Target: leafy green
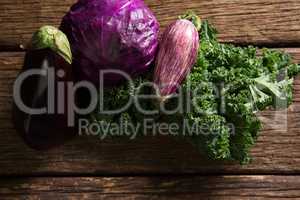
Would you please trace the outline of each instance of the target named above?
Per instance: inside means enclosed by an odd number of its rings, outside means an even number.
[[[213,95],[212,88],[203,90],[201,96],[202,97],[196,105],[205,111],[214,111],[212,112],[200,112],[196,109],[184,116],[192,122],[196,120],[202,123],[207,123],[212,127],[219,129],[219,133],[209,137],[201,135],[190,139],[199,149],[204,150],[211,159],[236,160],[243,164],[247,163],[251,160],[249,154],[249,149],[254,145],[262,125],[255,113],[265,109],[270,106],[277,108],[285,108],[292,102],[292,85],[293,81],[292,76],[296,75],[299,71],[299,66],[292,63],[290,56],[281,52],[267,49],[262,49],[262,55],[259,57],[257,49],[251,46],[243,48],[234,46],[230,44],[222,44],[217,41],[216,30],[205,20],[202,25],[201,40],[201,47],[199,52],[198,61],[184,83],[185,88],[189,84],[193,86],[214,84],[218,89],[218,95]],[[213,117],[214,119],[208,122],[207,117]],[[228,126],[232,126],[234,130],[229,131]],[[222,127],[220,124],[218,117],[222,119]],[[198,96],[192,96],[192,99],[198,99]]]
[[[262,125],[255,113],[272,106],[276,109],[285,108],[292,102],[292,93],[293,77],[300,72],[300,66],[293,64],[290,56],[282,52],[266,49],[259,51],[254,47],[239,47],[229,44],[224,44],[217,42],[217,30],[206,21],[203,21],[200,34],[201,40],[197,62],[183,84],[179,94],[183,95],[185,101],[181,102],[175,97],[165,103],[167,108],[174,108],[180,105],[185,109],[171,114],[166,114],[159,110],[155,100],[140,99],[141,106],[148,110],[156,110],[160,112],[153,114],[143,114],[132,104],[127,110],[118,114],[106,115],[100,112],[93,113],[91,118],[95,121],[114,122],[125,121],[136,125],[146,119],[153,119],[154,123],[163,122],[180,124],[178,138],[188,140],[197,148],[205,153],[211,160],[234,160],[244,164],[249,163],[251,159],[249,152],[250,148],[254,145]],[[133,85],[125,84],[117,88],[104,90],[104,103],[106,109],[113,109],[121,107],[131,98],[137,98],[137,91],[140,85],[152,79],[151,73],[143,77],[135,78]],[[153,94],[153,89],[145,87],[138,93],[147,94]],[[186,134],[185,121],[190,127],[201,126]]]

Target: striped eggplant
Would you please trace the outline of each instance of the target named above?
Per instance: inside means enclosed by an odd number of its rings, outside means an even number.
[[[177,91],[179,87],[182,82],[186,77],[190,71],[196,60],[198,54],[199,44],[199,34],[197,29],[195,25],[190,21],[186,19],[178,19],[167,27],[162,36],[160,47],[157,57],[155,69],[154,74],[154,84],[156,85],[158,98],[160,102],[165,100]]]

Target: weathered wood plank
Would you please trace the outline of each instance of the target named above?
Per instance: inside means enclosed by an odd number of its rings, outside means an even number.
[[[207,176],[203,177],[199,176],[185,176],[183,177],[144,177],[98,178],[94,177],[72,178],[13,178],[5,179],[0,181],[0,198],[8,200],[31,199],[99,199],[167,199],[199,199],[203,198],[207,199],[224,200],[269,199],[300,199],[300,176]]]
[[[181,0],[146,0],[145,2],[151,7],[159,20],[163,28],[169,23],[187,10],[194,10],[203,18],[210,19],[212,23],[216,25],[220,33],[219,38],[223,41],[244,44],[274,45],[294,46],[299,45],[300,31],[300,2],[297,0],[235,0],[216,0],[212,1],[200,0],[191,0],[188,2]],[[0,49],[4,50],[11,49],[19,49],[20,45],[26,45],[33,32],[39,27],[46,24],[58,26],[62,17],[76,0],[67,0],[63,1],[57,0],[1,0],[0,5],[0,21],[1,25],[0,34]]]
[[[226,163],[215,163],[204,160],[199,153],[191,145],[186,142],[167,137],[150,137],[142,138],[131,141],[124,139],[101,140],[97,138],[89,136],[82,136],[64,146],[45,152],[39,152],[29,149],[23,142],[14,129],[11,120],[12,85],[17,74],[21,68],[24,53],[0,53],[0,175],[34,175],[73,174],[82,175],[97,174],[101,175],[118,174],[141,174],[145,173],[152,174],[177,173],[213,173],[228,174],[271,173],[277,174],[282,173],[291,174],[300,173],[300,103],[300,76],[295,82],[295,103],[289,108],[288,115],[288,132],[277,125],[283,122],[284,112],[280,111],[276,114],[280,117],[275,120],[273,111],[266,111],[262,115],[272,120],[273,127],[266,126],[252,152],[254,159],[252,164],[245,166],[240,166],[236,164]],[[284,49],[294,56],[295,61],[300,61],[300,49]]]

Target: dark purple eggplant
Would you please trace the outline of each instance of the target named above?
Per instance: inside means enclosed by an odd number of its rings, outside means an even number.
[[[73,77],[71,65],[71,53],[67,39],[62,32],[53,27],[47,26],[42,28],[34,34],[30,48],[26,53],[23,69],[20,75],[32,69],[54,69],[55,75],[53,80],[54,92],[54,112],[43,114],[34,114],[24,112],[17,103],[14,97],[13,112],[13,118],[16,129],[21,135],[29,146],[35,149],[44,150],[54,147],[63,143],[75,136],[76,127],[68,125],[68,114],[67,110],[69,101],[67,93],[67,82],[73,82]],[[41,75],[33,75],[25,79],[20,89],[20,95],[23,103],[30,108],[41,108],[48,107],[48,91],[49,85],[47,76]],[[57,96],[58,92],[57,87],[59,81],[63,86],[64,90],[63,94],[64,98],[58,100]],[[64,112],[58,112],[58,104],[64,105]]]

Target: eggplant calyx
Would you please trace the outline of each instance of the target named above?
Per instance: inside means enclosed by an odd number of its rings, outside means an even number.
[[[50,49],[61,56],[70,64],[72,63],[72,55],[69,42],[66,35],[63,32],[56,28],[52,26],[42,26],[39,30],[34,33],[31,42],[31,49],[36,50],[44,49],[48,48]]]
[[[193,11],[189,11],[187,12],[186,13],[186,14],[179,16],[179,19],[185,19],[191,21],[199,32],[201,29],[202,22],[201,21],[200,17],[196,15]]]

